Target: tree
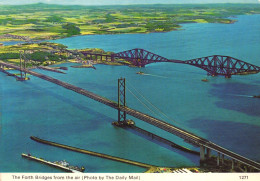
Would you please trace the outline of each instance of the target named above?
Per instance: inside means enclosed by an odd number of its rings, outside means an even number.
[[[78,35],[80,34],[80,30],[75,24],[71,23],[68,23],[64,25],[63,24],[62,28],[65,29],[65,33],[67,33],[68,38],[69,36]]]

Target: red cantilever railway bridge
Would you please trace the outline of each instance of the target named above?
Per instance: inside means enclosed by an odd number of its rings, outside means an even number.
[[[12,68],[24,72],[53,83],[75,92],[83,95],[108,106],[123,112],[143,121],[148,123],[168,132],[177,136],[193,144],[200,146],[200,157],[201,161],[211,157],[211,150],[216,151],[218,154],[217,161],[217,165],[219,165],[220,157],[220,153],[224,158],[224,155],[232,159],[232,167],[234,167],[235,161],[243,163],[249,167],[254,169],[260,172],[260,163],[254,161],[235,153],[220,146],[216,144],[183,129],[170,124],[162,120],[160,120],[149,115],[128,107],[126,106],[119,106],[119,104],[113,101],[81,88],[48,76],[11,64],[0,61],[0,71],[5,67]]]
[[[187,64],[195,66],[204,70],[208,72],[208,74],[213,76],[222,75],[229,78],[233,75],[245,74],[252,73],[256,73],[260,72],[260,67],[243,61],[229,56],[216,55],[199,58],[184,61],[178,60],[171,60],[143,49],[135,49],[129,50],[109,55],[101,54],[97,54],[86,51],[80,52],[83,54],[91,58],[99,56],[100,58],[105,57],[106,60],[110,59],[112,62],[116,59],[122,59],[134,65],[139,67],[143,67],[148,64],[152,63],[161,62],[167,62]]]

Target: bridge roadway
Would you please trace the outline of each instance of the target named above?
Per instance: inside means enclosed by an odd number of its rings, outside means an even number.
[[[132,109],[128,107],[121,107],[121,111],[125,111],[127,114],[153,125],[168,132],[173,134],[199,146],[202,146],[206,148],[210,149],[227,156],[233,159],[243,163],[260,171],[260,163],[256,162],[226,149],[208,140],[193,134],[187,131],[172,125],[168,123],[136,110]],[[118,110],[118,103],[115,102],[91,92],[59,80],[39,73],[26,69],[21,69],[25,72],[45,80],[61,86],[65,88],[73,91],[88,97],[99,102]],[[18,66],[0,61],[0,65],[16,69],[16,70],[20,70]]]

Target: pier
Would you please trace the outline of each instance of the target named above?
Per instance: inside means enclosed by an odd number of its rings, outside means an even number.
[[[179,145],[169,140],[157,135],[153,133],[143,129],[134,125],[131,126],[129,126],[125,128],[130,129],[136,130],[135,131],[147,136],[153,139],[154,140],[156,140],[172,147],[180,150],[185,152],[197,155],[200,155],[200,152],[195,151],[185,147]]]
[[[30,138],[35,141],[41,143],[57,147],[73,151],[77,152],[94,156],[111,160],[121,162],[128,164],[129,164],[145,168],[157,167],[156,166],[143,163],[135,161],[122,158],[109,155],[101,153],[91,151],[74,147],[53,142],[45,140],[32,136]]]
[[[260,165],[259,163],[249,159],[231,151],[224,148],[206,139],[205,139],[183,129],[168,123],[162,120],[153,117],[149,115],[136,110],[125,106],[125,101],[121,105],[121,99],[119,95],[118,103],[96,94],[81,88],[48,76],[14,65],[0,61],[0,65],[18,70],[20,70],[24,72],[40,78],[58,85],[75,92],[83,95],[115,109],[118,110],[118,122],[121,118],[125,118],[126,114],[130,115],[145,122],[155,126],[172,134],[184,139],[185,141],[200,147],[200,160],[202,163],[211,158],[212,151],[215,151],[217,153],[218,157],[216,165],[220,166],[221,162],[220,161],[222,156],[222,160],[224,163],[224,156],[228,157],[232,159],[234,164],[231,166],[235,166],[235,162],[239,162],[244,164],[248,166],[248,168],[255,170],[260,170]],[[121,82],[119,80],[119,84],[126,84]],[[123,92],[122,91],[119,86],[119,92]]]
[[[41,69],[54,72],[59,73],[65,74],[65,73],[54,68],[42,66],[39,66],[36,68]]]

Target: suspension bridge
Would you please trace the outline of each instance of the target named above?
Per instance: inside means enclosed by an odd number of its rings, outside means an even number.
[[[260,164],[254,161],[240,155],[224,148],[208,140],[198,136],[188,131],[181,128],[168,123],[164,121],[126,106],[125,87],[125,79],[118,79],[118,102],[113,101],[101,96],[81,88],[62,81],[43,74],[38,73],[31,70],[26,69],[21,62],[19,67],[18,66],[0,61],[0,69],[11,68],[20,71],[22,75],[30,74],[37,77],[63,87],[99,102],[117,110],[118,112],[118,124],[123,125],[127,123],[126,116],[127,114],[132,116],[145,122],[155,126],[170,133],[179,137],[192,144],[200,147],[200,161],[204,162],[212,157],[211,150],[217,152],[217,158],[216,165],[219,166],[220,164],[221,156],[222,154],[222,164],[224,161],[224,156],[231,158],[232,162],[232,168],[234,168],[236,163],[242,163],[248,166],[248,168],[259,171],[260,169]],[[21,77],[22,80],[25,77]]]
[[[145,65],[158,62],[166,62],[186,64],[194,66],[202,69],[207,71],[208,75],[214,76],[221,75],[226,76],[224,77],[229,78],[233,75],[260,73],[260,67],[246,62],[229,56],[215,55],[205,57],[182,61],[183,60],[169,59],[143,49],[136,48],[136,49],[129,50],[109,55],[101,54],[97,54],[86,51],[82,51],[81,53],[92,60],[94,56],[96,60],[99,56],[101,60],[112,61],[118,60],[122,60],[126,61],[135,66],[141,67],[145,67]]]

